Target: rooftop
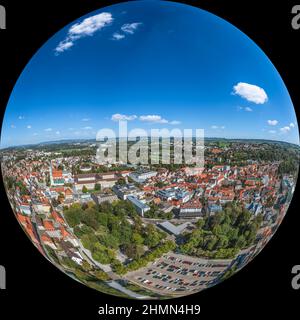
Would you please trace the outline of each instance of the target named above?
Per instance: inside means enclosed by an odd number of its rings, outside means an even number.
[[[179,235],[187,228],[190,223],[188,222],[184,223],[180,225],[176,226],[168,221],[166,221],[159,224],[159,226],[160,226],[164,229],[170,233],[171,233],[177,236]]]

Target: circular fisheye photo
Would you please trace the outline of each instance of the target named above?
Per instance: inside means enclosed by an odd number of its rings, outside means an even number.
[[[16,84],[6,109],[1,132],[1,163],[4,186],[15,217],[35,247],[58,269],[87,286],[103,293],[131,299],[169,299],[193,294],[216,285],[239,271],[259,253],[273,236],[284,217],[291,201],[297,180],[299,159],[299,134],[295,111],[287,89],[278,72],[263,51],[242,32],[224,20],[210,13],[188,5],[161,1],[130,1],[97,10],[71,23],[48,40],[29,62]]]

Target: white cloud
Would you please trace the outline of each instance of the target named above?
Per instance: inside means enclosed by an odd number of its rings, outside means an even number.
[[[20,120],[26,119],[25,118],[25,117],[21,115],[17,118]]]
[[[131,121],[137,119],[137,116],[135,115],[130,115],[118,114],[114,114],[113,116],[112,114],[111,120],[114,121]]]
[[[225,126],[221,126],[213,125],[212,124],[211,129],[215,130],[219,129],[223,129],[221,130],[225,129]]]
[[[238,111],[243,110],[247,112],[252,112],[253,110],[253,109],[249,107],[245,107],[239,106],[237,108]]]
[[[115,33],[114,33],[112,37],[113,37],[113,40],[120,40],[125,38],[125,35],[123,34],[121,34],[117,32]]]
[[[295,126],[295,125],[294,123],[290,123],[290,124],[281,128],[280,127],[280,132],[285,134],[291,131],[291,128],[292,130]]]
[[[87,122],[91,120],[90,118],[85,118],[81,119],[83,122]]]
[[[33,127],[31,125],[27,125],[27,129],[31,129]]]
[[[56,135],[60,135],[60,131],[56,131],[56,133],[55,131]]]
[[[290,131],[290,127],[289,126],[285,126],[285,127],[280,128],[280,131],[283,133],[288,133]]]
[[[268,132],[271,134],[276,134],[276,130],[269,130]]]
[[[177,125],[181,124],[181,121],[173,120],[174,121],[170,121],[169,124],[173,125]]]
[[[81,22],[77,23],[70,27],[67,36],[64,40],[59,43],[55,50],[56,54],[59,54],[69,49],[74,46],[75,41],[79,40],[81,38],[88,36],[92,36],[95,32],[100,30],[111,23],[113,22],[113,18],[111,13],[104,12],[99,14],[98,14],[85,19]]]
[[[121,40],[125,38],[127,34],[131,34],[131,35],[135,33],[139,26],[143,24],[140,22],[134,22],[136,23],[131,23],[123,24],[121,28],[121,31],[124,33],[119,32],[115,32],[112,36],[112,40],[116,40],[117,41]]]
[[[141,24],[142,26],[142,23],[140,22],[134,22],[136,23],[124,24],[121,28],[121,30],[126,33],[130,34],[134,34],[134,33]]]
[[[43,131],[50,132],[52,131],[52,128],[47,128]]]
[[[57,54],[61,53],[69,49],[74,46],[74,42],[66,39],[66,40],[63,41],[59,43],[59,44],[56,48],[55,50]]]
[[[12,123],[10,127],[13,129],[15,129],[17,127],[13,124]]]
[[[240,82],[234,86],[233,89],[233,94],[238,95],[248,101],[252,102],[256,104],[263,104],[268,101],[268,97],[264,89],[258,86],[246,83]]]
[[[94,129],[90,126],[85,126],[87,127],[83,127],[82,130],[90,130]]]
[[[99,14],[98,14],[85,19],[81,23],[77,23],[70,28],[69,33],[70,35],[83,37],[81,36],[89,36],[93,35],[96,31],[100,30],[108,24],[110,24],[113,20],[112,14],[110,13],[104,12]]]
[[[168,120],[167,120],[163,118],[159,115],[143,115],[139,117],[140,120],[144,122],[157,123],[164,124],[168,123]]]
[[[170,121],[169,121],[166,119],[165,119],[159,115],[142,115],[138,117],[135,115],[115,114],[111,117],[112,122],[113,121],[132,121],[138,119],[143,122],[154,123],[164,124],[177,125],[181,124],[181,122],[176,120]]]
[[[34,134],[33,132],[33,136],[37,136],[39,134],[35,132]]]
[[[269,120],[267,121],[268,125],[275,126],[278,124],[278,120]]]

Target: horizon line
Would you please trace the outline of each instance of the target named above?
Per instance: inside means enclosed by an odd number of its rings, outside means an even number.
[[[34,146],[46,144],[52,144],[50,143],[57,144],[66,142],[77,141],[92,141],[99,142],[94,138],[79,138],[75,139],[71,138],[62,138],[64,139],[55,140],[51,140],[32,143],[20,144],[16,145],[12,145],[4,147],[3,148],[0,144],[0,150],[25,147]],[[281,140],[277,140],[264,138],[232,138],[220,137],[216,137],[210,136],[212,137],[204,137],[203,140],[207,139],[234,140],[246,140],[263,141],[267,141],[281,143],[285,143],[293,145],[300,147],[300,142],[298,143]],[[112,139],[123,139],[127,137],[117,137],[115,138],[110,138],[107,140]],[[140,138],[153,138],[150,136],[143,136]],[[170,138],[178,138],[173,136],[171,137],[167,137]],[[194,136],[190,137],[188,138],[197,138]],[[160,139],[164,137],[154,137]],[[185,137],[180,137],[183,138]]]

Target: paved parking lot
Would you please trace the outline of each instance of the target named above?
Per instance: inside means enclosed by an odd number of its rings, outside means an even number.
[[[231,260],[208,260],[172,253],[168,253],[161,257],[161,258],[150,264],[145,268],[126,274],[127,279],[137,284],[157,293],[166,294],[177,296],[184,295],[188,292],[193,293],[204,289],[212,284],[226,269],[231,262]]]

